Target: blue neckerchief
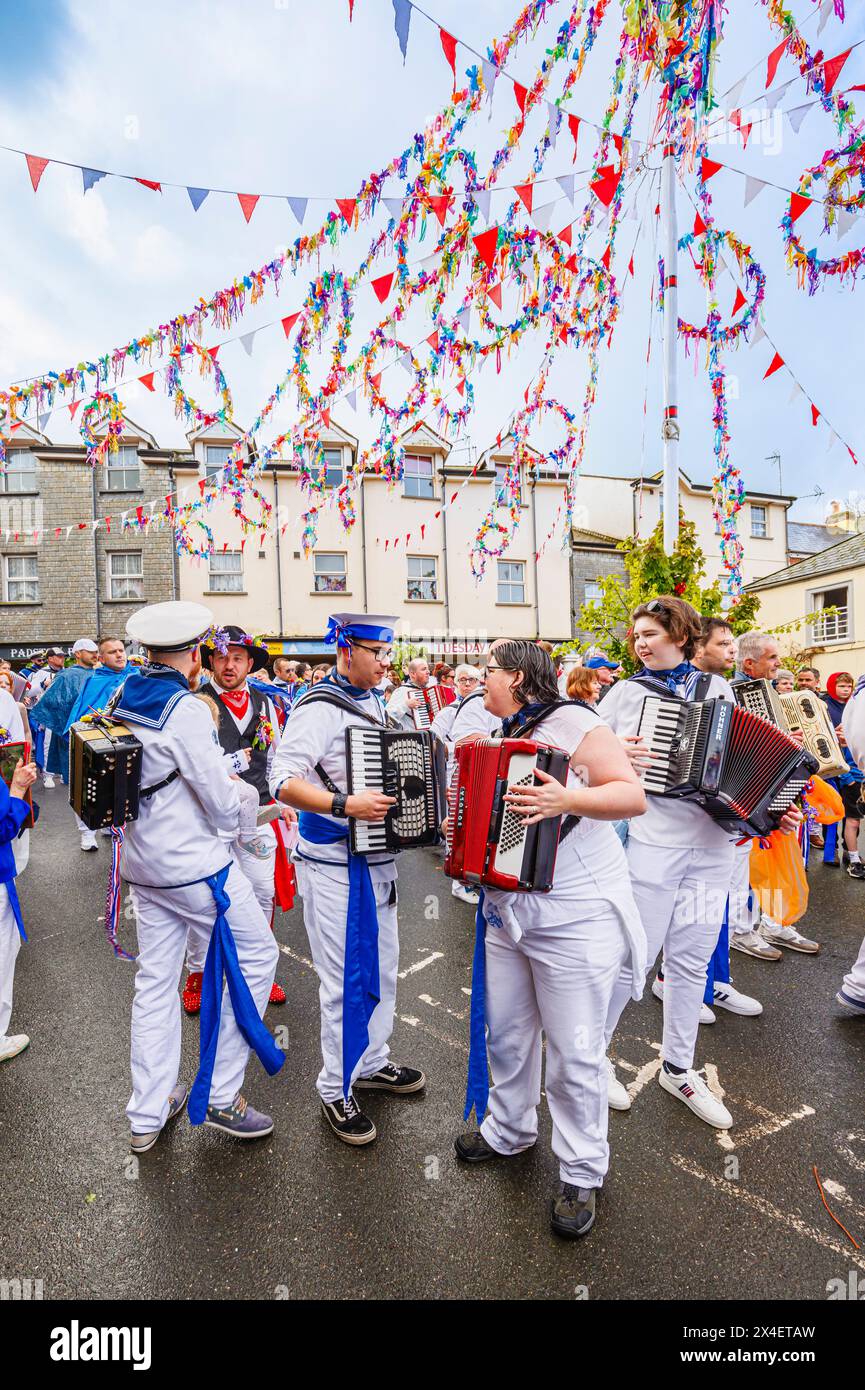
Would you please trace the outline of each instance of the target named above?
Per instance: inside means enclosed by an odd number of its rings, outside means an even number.
[[[478,1123],[482,1122],[486,1111],[489,1093],[489,1074],[486,1041],[485,972],[485,947],[486,921],[483,910],[484,892],[481,888],[476,915],[476,927],[472,971],[470,1011],[470,1045],[464,1118],[468,1120],[474,1107]]]
[[[502,720],[502,735],[506,738],[517,737],[520,729],[548,708],[549,702],[534,702],[524,706],[513,715],[508,716]]]
[[[246,1043],[255,1051],[269,1075],[274,1075],[284,1064],[287,1054],[279,1049],[259,1013],[239,964],[236,947],[226,914],[231,902],[224,888],[232,864],[228,864],[217,873],[202,880],[210,887],[217,909],[203,973],[200,1024],[200,1064],[189,1098],[189,1119],[194,1126],[204,1122],[209,1102],[220,1027],[223,983],[225,977],[237,1026]]]
[[[177,669],[153,663],[146,667],[135,671],[125,679],[119,701],[112,710],[113,718],[139,724],[156,729],[162,729],[175,705],[184,697],[191,694],[187,679]]]
[[[684,661],[675,667],[667,670],[650,670],[644,667],[637,673],[637,678],[646,677],[656,680],[666,685],[671,692],[676,695],[681,694],[683,698],[688,699],[693,692],[699,678],[702,673],[688,661]]]
[[[369,690],[354,685],[344,676],[334,670],[331,674],[323,678],[322,683],[327,683],[333,685],[349,694],[354,698],[361,699],[367,698],[371,694]]]
[[[342,1058],[343,1064],[343,1096],[348,1099],[354,1068],[369,1047],[369,1022],[380,998],[377,909],[368,863],[364,857],[349,852],[349,893],[346,924],[343,988]],[[310,812],[302,812],[299,817],[299,834],[313,844],[334,843],[348,838],[348,826]]]

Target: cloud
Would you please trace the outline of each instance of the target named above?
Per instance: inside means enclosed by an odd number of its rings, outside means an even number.
[[[174,280],[187,265],[188,257],[180,239],[162,225],[152,224],[137,235],[134,240],[129,265],[132,276],[142,280],[158,281],[166,278]]]

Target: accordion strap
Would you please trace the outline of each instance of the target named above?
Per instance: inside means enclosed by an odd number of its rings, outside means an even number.
[[[356,702],[339,694],[334,690],[323,691],[317,687],[303,695],[293,707],[292,712],[304,705],[314,701],[330,703],[371,724],[378,729],[395,729],[401,727],[398,722],[385,713],[385,722],[383,723],[372,715],[358,706]]]
[[[141,789],[139,793],[139,800],[149,799],[158,791],[167,786],[180,776],[180,770],[175,768],[169,775],[157,783]]]
[[[663,681],[655,679],[648,675],[643,676],[634,676],[630,678],[631,683],[639,685],[653,693],[662,694],[668,698],[678,698]],[[696,683],[693,693],[690,698],[692,702],[702,702],[707,698],[709,686],[711,681],[711,674],[703,672]]]
[[[335,795],[344,795],[323,768],[319,761],[314,766],[314,770],[317,774],[322,782],[326,790]]]
[[[514,732],[510,737],[527,737],[551,713],[558,709],[578,706],[588,710],[600,717],[599,713],[593,706],[582,700],[557,700],[546,706],[544,710]],[[580,822],[583,817],[570,814],[562,818],[559,837],[559,845]]]

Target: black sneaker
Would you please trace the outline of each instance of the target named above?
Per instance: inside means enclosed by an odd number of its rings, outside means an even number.
[[[456,1155],[462,1161],[468,1163],[479,1163],[491,1159],[509,1157],[509,1155],[502,1155],[492,1148],[479,1131],[470,1131],[458,1136],[454,1144]]]
[[[347,1101],[340,1098],[332,1103],[321,1100],[322,1111],[334,1133],[346,1144],[360,1146],[370,1143],[376,1138],[377,1132],[374,1123],[360,1111],[351,1092]]]
[[[848,855],[847,865],[846,866],[848,875],[859,880],[865,878],[865,864],[860,860],[854,861],[850,860]]]
[[[354,1084],[357,1089],[377,1090],[401,1095],[414,1093],[423,1089],[426,1084],[426,1077],[422,1071],[406,1067],[397,1067],[391,1063],[387,1064],[368,1077],[358,1077]]]
[[[560,1190],[551,1203],[550,1223],[554,1233],[566,1239],[577,1239],[586,1235],[591,1229],[595,1221],[596,1190],[579,1188],[564,1182],[560,1184]]]

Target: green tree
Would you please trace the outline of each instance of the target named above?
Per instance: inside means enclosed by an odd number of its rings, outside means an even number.
[[[645,541],[635,537],[626,538],[617,547],[624,557],[625,575],[612,574],[601,580],[602,598],[586,602],[580,609],[578,625],[582,631],[591,635],[591,642],[575,639],[556,648],[556,657],[568,651],[582,651],[591,645],[601,647],[610,659],[620,663],[628,675],[637,669],[626,644],[631,613],[637,606],[661,594],[673,594],[686,600],[703,616],[724,616],[736,635],[755,628],[760,599],[754,594],[744,594],[725,610],[721,580],[706,585],[705,557],[697,541],[695,525],[680,512],[678,541],[671,556],[664,554],[662,521]]]

